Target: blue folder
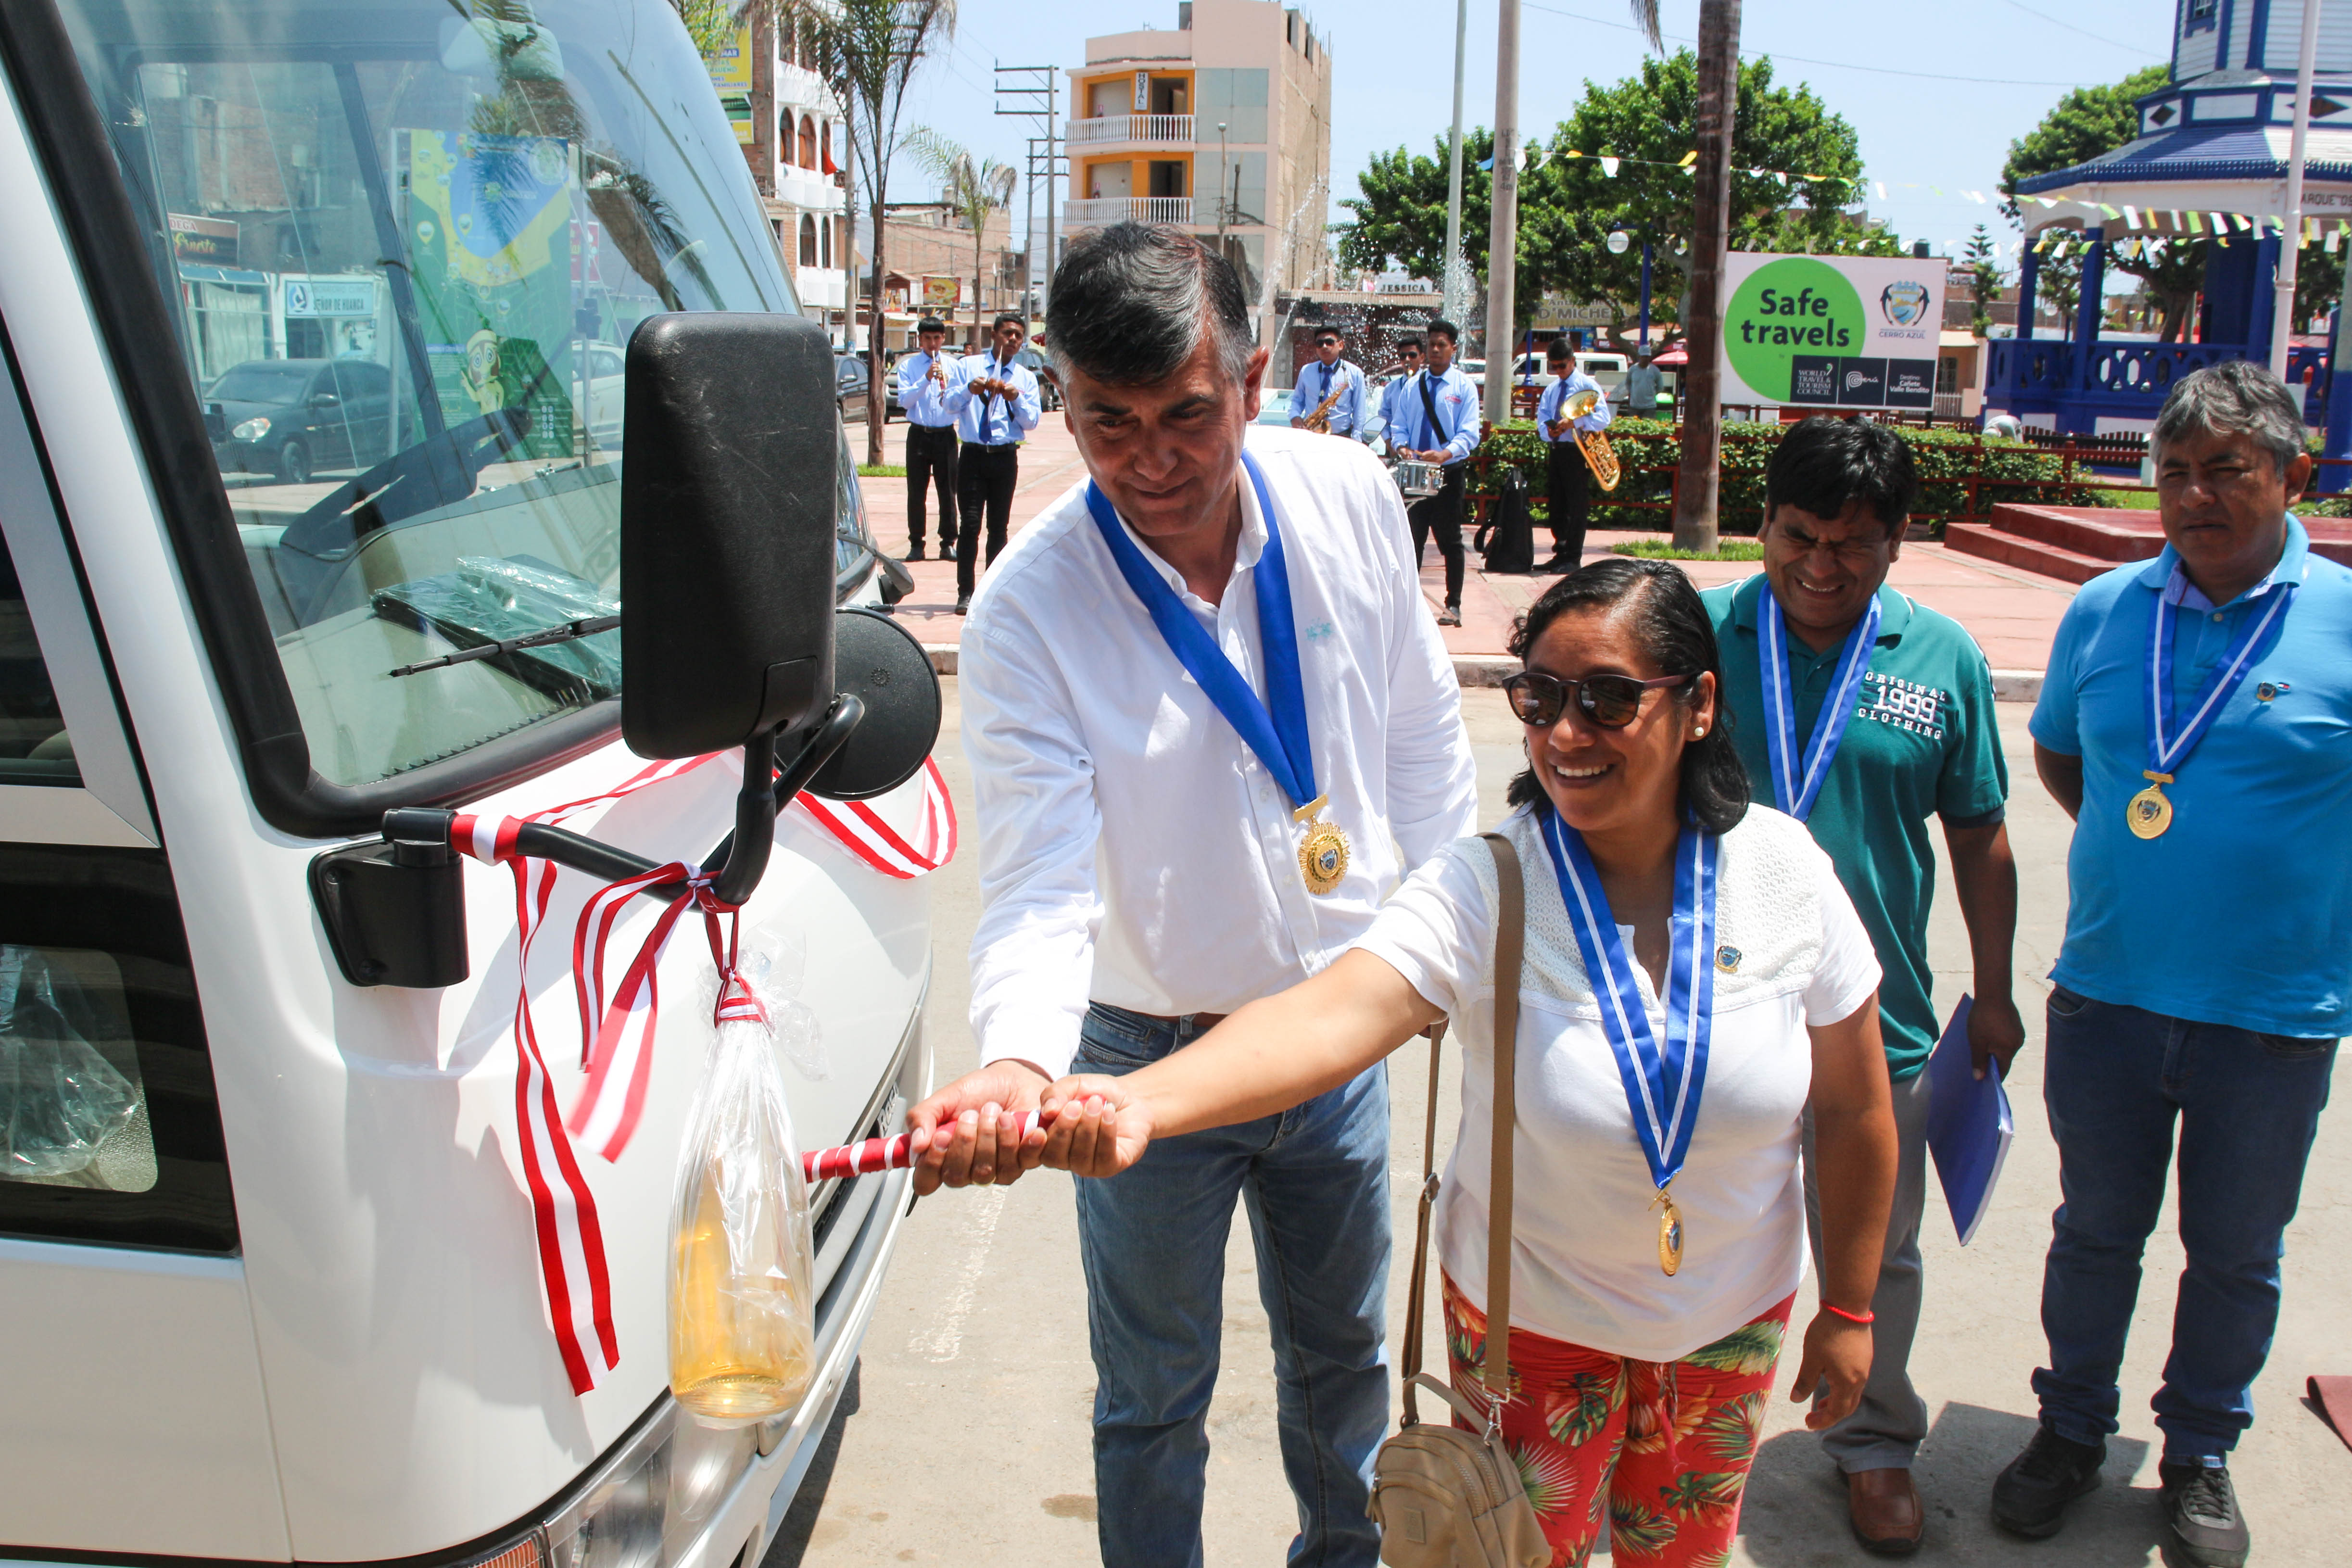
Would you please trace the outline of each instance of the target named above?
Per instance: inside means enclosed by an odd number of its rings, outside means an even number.
[[[1982,1220],[2013,1136],[2012,1110],[1997,1068],[1990,1067],[1984,1079],[1975,1078],[1967,1028],[1972,999],[1963,994],[1927,1064],[1930,1099],[1927,1139],[1961,1245],[1968,1245]]]

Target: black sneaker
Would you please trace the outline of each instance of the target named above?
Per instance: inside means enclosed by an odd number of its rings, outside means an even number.
[[[2040,1427],[2027,1447],[1998,1477],[1993,1489],[1991,1510],[1996,1524],[2023,1537],[2041,1539],[2055,1534],[2061,1527],[2066,1505],[2097,1487],[2105,1454],[2105,1444],[2084,1445],[2063,1438],[2045,1426]]]
[[[2250,1537],[2225,1465],[2160,1462],[2158,1474],[2170,1527],[2186,1559],[2200,1568],[2242,1568],[2250,1552]]]
[[[971,597],[968,594],[959,597],[954,607],[954,613],[959,616],[968,616],[970,610]]]

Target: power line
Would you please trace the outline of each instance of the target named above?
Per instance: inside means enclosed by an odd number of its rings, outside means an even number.
[[[2021,0],[2003,0],[2012,8],[2049,24],[2113,47],[2137,54],[2144,54],[2147,52],[2143,45],[2126,44],[2087,31],[2050,15],[2022,4]]]
[[[2086,85],[2079,81],[2069,81],[1979,78],[1901,70],[1879,65],[1824,60],[1771,50],[1742,50],[1744,58],[1754,58],[1760,56],[1818,67],[1861,71],[1876,75],[1975,85],[1994,85],[2052,88],[2077,88]],[[1625,24],[1537,4],[1535,0],[1523,0],[1526,8],[1620,30],[1640,32],[1637,27]],[[1696,39],[1677,35],[1663,35],[1675,43],[1696,44]]]

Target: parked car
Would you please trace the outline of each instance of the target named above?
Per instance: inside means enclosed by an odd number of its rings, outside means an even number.
[[[1059,389],[1047,374],[1047,360],[1043,352],[1034,347],[1024,347],[1015,357],[1017,363],[1031,370],[1037,379],[1041,409],[1045,412],[1058,411],[1063,405]]]
[[[835,355],[836,395],[844,420],[863,420],[866,417],[869,370],[863,356],[845,353]]]
[[[205,389],[205,401],[218,415],[214,453],[221,470],[271,474],[284,483],[308,483],[320,469],[367,468],[390,455],[392,383],[387,368],[364,360],[257,359],[233,366]]]

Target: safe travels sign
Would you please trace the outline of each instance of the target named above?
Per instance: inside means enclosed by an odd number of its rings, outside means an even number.
[[[1734,252],[1726,258],[1728,299],[1723,331],[1723,399],[1726,403],[1790,404],[1841,408],[1929,409],[1933,407],[1946,262],[1940,259],[1794,256]]]

